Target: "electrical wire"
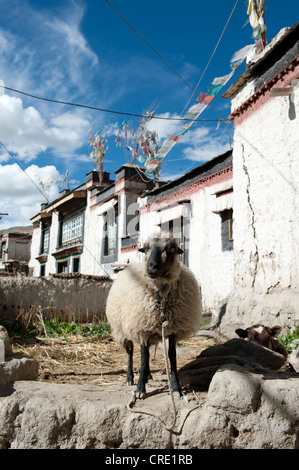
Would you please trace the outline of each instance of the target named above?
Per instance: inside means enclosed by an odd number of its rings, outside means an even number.
[[[64,101],[53,99],[43,97],[35,95],[22,91],[5,86],[0,84],[1,88],[32,98],[49,102],[71,106],[85,108],[98,111],[114,114],[128,116],[143,118],[147,118],[149,116],[141,114],[124,112],[120,111],[112,110],[86,105]],[[191,121],[191,119],[170,117],[157,116],[153,115],[152,119],[160,120],[179,121]],[[193,122],[218,122],[220,119],[198,119]],[[222,119],[221,120],[225,121],[228,119]]]
[[[239,0],[236,0],[236,1],[232,10],[228,18],[220,36],[212,53],[204,70],[201,75],[199,80],[197,84],[193,90],[193,92],[187,103],[184,108],[181,114],[182,114],[190,102],[193,96],[202,80],[202,79],[206,72],[213,58],[223,36],[226,29],[235,10]]]
[[[152,49],[154,53],[158,56],[171,71],[176,74],[185,85],[193,91],[193,87],[175,70],[150,43],[141,36],[141,35],[123,16],[108,0],[104,0],[116,13],[133,31],[146,45]]]
[[[19,162],[4,144],[0,139],[0,145],[5,149],[8,154],[25,174],[29,179],[31,182],[38,190],[43,196],[46,200],[49,205],[50,202],[48,198],[26,171]],[[82,239],[82,245],[91,256],[105,273],[109,278],[111,277],[104,267],[97,259],[85,244]],[[55,210],[52,211],[57,215],[58,219],[63,223],[64,219],[60,213]]]

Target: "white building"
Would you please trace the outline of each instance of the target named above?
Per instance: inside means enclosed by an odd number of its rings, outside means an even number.
[[[107,176],[105,185],[100,188],[96,172],[89,173],[84,184],[65,194],[52,203],[43,206],[41,212],[31,219],[34,228],[30,266],[33,276],[46,276],[52,273],[76,272],[95,275],[108,275],[112,278],[129,262],[140,259],[143,255],[137,251],[137,238],[145,239],[154,232],[162,232],[173,235],[179,242],[184,250],[182,261],[192,269],[202,287],[204,309],[212,312],[231,290],[233,279],[232,199],[232,152],[230,151],[198,167],[175,181],[160,184],[156,189],[152,181],[145,177],[144,169],[131,165],[123,165],[116,173],[116,181],[111,181]]]
[[[30,257],[30,253],[32,233],[32,227],[14,227],[10,229],[2,230],[0,233],[0,272],[20,272],[24,274],[28,273],[28,265]]]
[[[247,69],[223,96],[231,99],[234,124],[233,164],[234,172],[233,182],[234,190],[234,285],[232,295],[227,305],[227,313],[223,320],[223,328],[236,324],[249,326],[260,321],[267,325],[284,324],[292,326],[299,323],[299,162],[298,154],[299,146],[299,127],[298,123],[299,103],[299,22],[293,27],[282,30],[253,61],[248,64]]]
[[[169,233],[176,238],[184,252],[181,260],[193,271],[201,286],[204,311],[214,311],[224,298],[230,293],[233,283],[233,232],[232,222],[233,206],[232,151],[223,154],[196,168],[178,179],[146,193],[139,199],[140,221],[140,236],[143,241],[150,233],[161,232]]]
[[[129,165],[124,165],[116,173],[116,181],[111,181],[107,172],[101,186],[99,184],[99,175],[95,170],[86,175],[86,182],[71,191],[66,191],[56,200],[49,204],[44,204],[38,214],[31,219],[33,226],[33,233],[30,266],[32,276],[46,276],[52,273],[70,273],[79,272],[85,274],[113,276],[113,263],[120,262],[123,250],[136,249],[136,235],[134,244],[130,239],[126,244],[126,226],[127,208],[131,203],[136,202],[138,197],[153,182],[146,180],[141,170],[135,170]]]

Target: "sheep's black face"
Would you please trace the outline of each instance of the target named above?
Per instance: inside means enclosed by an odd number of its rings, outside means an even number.
[[[154,245],[146,244],[138,250],[147,254],[146,270],[147,274],[151,279],[155,279],[161,277],[167,277],[172,267],[177,259],[177,255],[183,252],[178,246],[174,239],[166,243],[162,241],[156,242]]]

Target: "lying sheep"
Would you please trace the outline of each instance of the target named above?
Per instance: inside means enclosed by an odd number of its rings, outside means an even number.
[[[126,349],[128,366],[127,375],[127,382],[129,386],[134,383],[133,370],[133,354],[134,342],[141,345],[141,369],[136,391],[136,397],[143,398],[146,392],[146,383],[151,378],[149,363],[149,347],[160,342],[162,338],[162,325],[164,321],[164,332],[169,341],[168,356],[170,361],[172,390],[181,393],[181,389],[178,378],[176,360],[176,342],[189,337],[197,332],[201,317],[201,295],[200,288],[194,276],[186,266],[179,262],[177,254],[183,253],[173,238],[162,239],[153,237],[138,250],[146,255],[143,262],[131,264],[119,274],[111,287],[107,301],[106,313],[108,321],[111,326],[114,339]]]
[[[259,324],[251,326],[245,329],[236,329],[235,331],[238,336],[244,339],[248,338],[249,341],[259,345],[263,346],[276,352],[284,356],[286,361],[288,354],[287,350],[283,344],[277,336],[281,331],[283,329],[279,326],[269,327]]]

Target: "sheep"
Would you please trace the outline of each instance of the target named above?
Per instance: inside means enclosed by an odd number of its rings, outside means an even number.
[[[130,264],[121,272],[113,283],[107,299],[106,310],[107,319],[111,327],[114,340],[123,346],[127,353],[127,385],[134,385],[133,362],[134,343],[139,344],[141,349],[141,364],[139,378],[135,394],[136,398],[144,398],[146,393],[146,383],[152,378],[149,365],[150,354],[149,350],[150,346],[158,344],[162,339],[162,323],[166,321],[163,326],[165,338],[168,338],[168,354],[170,365],[171,387],[173,391],[182,395],[181,387],[179,383],[176,360],[176,342],[190,337],[198,331],[202,311],[201,304],[201,292],[200,287],[195,277],[187,267],[179,261],[177,255],[183,253],[174,238],[162,238],[152,237],[138,250],[146,255],[143,261]]]
[[[248,341],[263,346],[276,352],[284,356],[286,361],[288,354],[287,350],[283,344],[277,336],[281,332],[282,328],[279,326],[269,327],[259,324],[257,324],[252,326],[245,329],[245,330],[240,328],[235,330],[236,334],[243,339],[248,338]]]

